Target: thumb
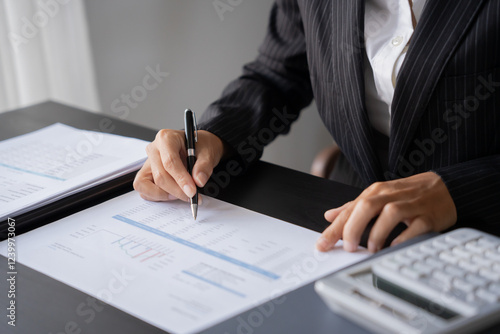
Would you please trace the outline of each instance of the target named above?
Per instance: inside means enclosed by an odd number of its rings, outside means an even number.
[[[209,152],[209,150],[201,150],[197,155],[197,159],[195,164],[193,168],[193,178],[195,182],[198,187],[204,187],[212,173],[214,167],[217,163]]]

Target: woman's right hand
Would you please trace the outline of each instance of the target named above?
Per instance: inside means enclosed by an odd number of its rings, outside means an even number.
[[[184,131],[164,129],[158,132],[154,141],[147,146],[148,159],[138,172],[133,183],[134,189],[140,193],[142,198],[152,201],[166,201],[178,199],[187,201],[196,194],[196,186],[203,187],[211,176],[213,169],[221,160],[225,152],[225,145],[219,137],[207,131],[198,130],[198,141],[196,145],[196,162],[193,168],[192,178],[186,167],[186,160],[187,156]]]

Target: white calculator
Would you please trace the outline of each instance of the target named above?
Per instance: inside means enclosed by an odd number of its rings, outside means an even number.
[[[355,265],[316,282],[315,289],[331,309],[377,333],[471,333],[500,322],[500,238],[483,232],[468,228],[461,228]]]

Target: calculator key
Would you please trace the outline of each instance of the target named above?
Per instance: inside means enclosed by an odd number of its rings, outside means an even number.
[[[479,274],[487,279],[494,281],[500,281],[500,274],[499,272],[495,272],[487,269],[481,269],[479,272]]]
[[[428,256],[424,253],[422,253],[415,248],[410,248],[406,253],[406,255],[410,258],[421,261],[422,260],[423,260]]]
[[[458,266],[470,272],[477,273],[481,267],[478,265],[465,260],[461,260],[458,262]]]
[[[458,231],[447,234],[445,238],[446,241],[452,243],[457,244],[464,243],[477,238],[478,234],[473,232],[470,230],[466,230],[462,231]]]
[[[488,280],[482,277],[475,275],[471,274],[467,274],[465,277],[466,281],[467,281],[475,285],[476,286],[483,286],[487,284],[488,282]]]
[[[470,258],[472,254],[466,250],[466,249],[459,246],[457,246],[452,249],[452,254],[453,254],[461,258]]]
[[[478,296],[477,297],[476,291],[477,293],[477,289],[473,292],[467,293],[466,298],[465,296],[465,301],[470,304],[478,308],[485,304],[485,301]]]
[[[448,265],[444,268],[445,272],[446,272],[451,275],[456,276],[462,277],[465,276],[466,272],[466,271],[457,267],[449,265]]]
[[[437,278],[431,277],[426,283],[427,286],[434,290],[438,293],[448,293],[450,288],[451,288],[451,281],[444,281],[440,280]]]
[[[425,243],[419,247],[420,251],[423,253],[430,255],[436,255],[440,250],[434,247],[433,247],[431,243]]]
[[[467,293],[471,292],[475,290],[475,286],[474,285],[463,280],[458,278],[454,278],[456,279],[453,279],[453,287],[466,293]]]
[[[394,260],[402,265],[411,265],[414,261],[403,253],[397,253],[393,258]]]
[[[422,262],[418,262],[413,265],[413,269],[417,271],[426,275],[430,275],[432,273],[433,269],[432,267]]]
[[[408,267],[402,267],[400,271],[402,275],[403,275],[412,279],[417,280],[422,278],[425,277],[425,274],[423,273]]]
[[[440,259],[431,258],[427,258],[425,262],[425,263],[434,268],[440,269],[444,268],[445,264],[444,262],[439,260]]]
[[[448,285],[450,284],[453,278],[453,276],[444,272],[440,271],[434,271],[432,275],[433,278],[440,282],[444,283]]]
[[[500,272],[500,264],[498,263],[494,263],[492,267],[493,270],[497,272]]]
[[[471,262],[475,263],[483,267],[491,267],[493,262],[490,260],[478,255],[473,255],[471,259]]]
[[[491,285],[490,283],[489,289],[490,291],[498,296],[500,296],[500,283],[492,283]]]
[[[391,259],[388,259],[383,261],[382,260],[381,265],[382,265],[388,269],[395,271],[397,271],[400,269],[401,265],[401,264]]]
[[[499,301],[500,301],[500,296],[493,294],[489,291],[486,290],[482,288],[480,288],[475,292],[476,296],[488,302],[489,303],[495,303]]]
[[[476,241],[472,241],[465,244],[465,248],[470,251],[478,254],[483,253],[484,249],[478,246]]]
[[[449,249],[452,245],[449,244],[445,242],[442,238],[438,238],[438,239],[433,240],[432,244],[433,246],[434,247],[441,250],[445,250]]]
[[[488,250],[485,252],[485,256],[488,258],[493,259],[491,260],[496,261],[500,262],[500,253],[497,252],[492,250]]]
[[[495,248],[498,246],[498,242],[493,241],[493,240],[482,237],[483,238],[481,238],[477,240],[478,246],[483,248],[484,249],[490,249]]]
[[[457,264],[460,259],[460,258],[453,254],[449,252],[443,252],[439,254],[439,258],[444,261],[454,264]]]

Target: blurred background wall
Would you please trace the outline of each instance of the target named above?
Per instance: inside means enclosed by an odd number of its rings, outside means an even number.
[[[96,112],[100,109],[88,33],[87,20],[83,0],[0,0],[0,112],[34,104],[49,99],[55,100]]]
[[[85,0],[99,95],[102,111],[124,117],[128,120],[155,128],[179,128],[183,126],[182,111],[188,107],[200,113],[220,95],[226,84],[240,74],[242,65],[254,59],[265,34],[272,0],[186,0]],[[313,105],[305,110],[289,135],[278,138],[265,151],[264,160],[307,172],[315,152],[332,142]],[[154,68],[168,74],[155,90],[147,91],[147,97],[141,102],[140,88],[136,88],[136,100],[131,97],[133,109],[126,102],[122,102],[122,94],[132,95],[134,87],[142,85],[143,78]]]
[[[34,23],[43,16],[35,15],[57,7],[58,11],[39,27],[37,35],[30,39],[27,47],[21,46],[25,55],[30,55],[32,62],[35,58],[30,50],[40,42],[46,59],[51,60],[58,54],[57,62],[52,61],[52,68],[46,74],[50,85],[38,84],[40,91],[36,99],[49,98],[90,110],[101,112],[153,128],[181,128],[183,124],[182,111],[188,107],[201,114],[208,105],[219,97],[226,84],[240,74],[242,65],[254,59],[265,34],[272,0],[44,0],[0,0],[0,16],[9,3],[32,3],[31,12],[11,14],[8,18],[11,27],[5,26],[4,34],[13,29],[22,29],[26,18]],[[304,111],[289,135],[280,137],[267,148],[263,160],[307,172],[314,155],[332,141],[321,122],[313,105]],[[11,109],[20,103],[11,103],[2,105],[0,100],[0,109]],[[89,94],[73,95],[85,90],[77,87],[85,87]],[[50,75],[58,69],[63,75]],[[0,43],[5,44],[10,42],[4,38]],[[55,91],[46,87],[58,87]],[[42,43],[48,40],[52,43]]]

